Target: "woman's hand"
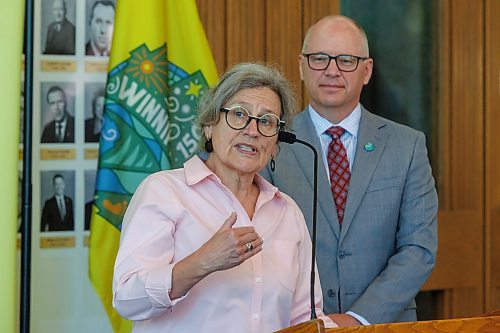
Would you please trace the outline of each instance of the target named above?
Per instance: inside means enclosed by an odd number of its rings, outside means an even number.
[[[237,219],[235,211],[233,212],[219,229],[208,241],[192,254],[175,264],[172,273],[172,286],[169,295],[172,300],[184,295],[198,282],[211,273],[220,270],[226,270],[239,265],[262,250],[263,241],[253,227],[233,227]]]
[[[236,213],[232,212],[230,216],[213,236],[197,251],[201,258],[200,259],[201,268],[210,273],[215,271],[228,269],[239,265],[246,260],[262,250],[263,241],[255,231],[254,227],[233,227],[237,219]]]

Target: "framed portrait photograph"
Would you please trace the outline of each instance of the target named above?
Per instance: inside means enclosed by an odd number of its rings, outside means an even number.
[[[76,17],[76,9],[75,0],[42,0],[41,21],[41,36],[40,40],[41,49],[41,53],[47,55],[75,55],[75,43],[76,31],[75,27]]]
[[[100,133],[103,122],[103,117],[105,94],[105,82],[100,82],[96,83],[92,82],[85,84],[85,126],[84,130],[85,136],[85,142],[90,143],[98,143],[99,141]]]
[[[115,1],[105,0],[86,0],[86,13],[85,56],[108,57],[110,52],[112,37],[114,28],[115,6]]]
[[[74,117],[75,99],[75,86],[74,82],[41,82],[41,99],[40,103],[41,107],[41,134],[40,143],[75,143],[75,121]]]
[[[52,170],[48,171],[41,171],[41,194],[40,198],[41,206],[41,215],[40,232],[67,231],[74,231],[74,205],[75,183],[75,171],[71,170]]]

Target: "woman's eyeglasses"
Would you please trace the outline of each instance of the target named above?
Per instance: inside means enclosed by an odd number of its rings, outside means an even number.
[[[225,108],[221,108],[220,111],[225,113],[225,118],[226,122],[231,128],[236,130],[240,130],[248,126],[252,119],[256,119],[257,127],[259,133],[266,137],[271,137],[277,134],[281,128],[285,125],[285,122],[281,120],[274,114],[265,114],[259,117],[250,115],[249,111],[242,106],[238,105],[235,105],[230,107]]]

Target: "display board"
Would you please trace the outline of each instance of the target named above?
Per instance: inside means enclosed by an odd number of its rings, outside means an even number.
[[[35,16],[33,92],[33,172],[31,303],[31,332],[112,332],[108,319],[88,277],[89,210],[93,197],[98,155],[98,140],[101,121],[109,51],[113,29],[115,1],[91,0],[44,0],[35,2]],[[22,159],[22,144],[19,152]]]

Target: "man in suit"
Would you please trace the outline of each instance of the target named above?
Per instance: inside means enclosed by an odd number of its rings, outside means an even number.
[[[70,231],[74,230],[73,204],[71,198],[64,195],[65,183],[63,176],[57,173],[53,178],[54,196],[53,196],[45,202],[42,213],[41,226],[41,232],[48,231]]]
[[[320,154],[318,175],[317,262],[324,298],[324,311],[340,326],[416,320],[415,296],[429,276],[434,266],[437,247],[437,196],[425,145],[425,138],[422,133],[370,113],[359,103],[362,87],[369,83],[374,62],[370,57],[366,34],[353,20],[342,16],[330,16],[322,19],[310,28],[306,35],[299,59],[300,75],[310,99],[310,105],[294,118],[294,131],[297,137],[312,144]],[[262,174],[282,191],[292,196],[302,210],[311,228],[313,181],[313,154],[308,148],[298,144],[288,145],[281,143],[281,150],[275,158],[275,170],[269,166]]]
[[[50,54],[73,55],[75,54],[75,27],[67,18],[66,4],[64,0],[53,0],[52,5],[52,9],[54,20],[48,27],[46,37],[44,54]]]
[[[92,117],[85,120],[85,142],[99,142],[100,133],[102,126],[103,122],[104,96],[104,91],[105,90],[101,89],[97,91],[92,100]]]
[[[89,21],[90,31],[90,38],[86,44],[86,55],[99,56],[109,56],[110,49],[113,30],[115,10],[115,6],[112,1],[102,0],[98,0],[93,5],[91,11],[91,16]]]
[[[50,111],[54,118],[52,121],[45,125],[41,139],[41,143],[74,143],[74,117],[69,114],[67,110],[67,104],[66,95],[63,89],[58,86],[53,86],[49,88],[46,96],[46,100]]]

